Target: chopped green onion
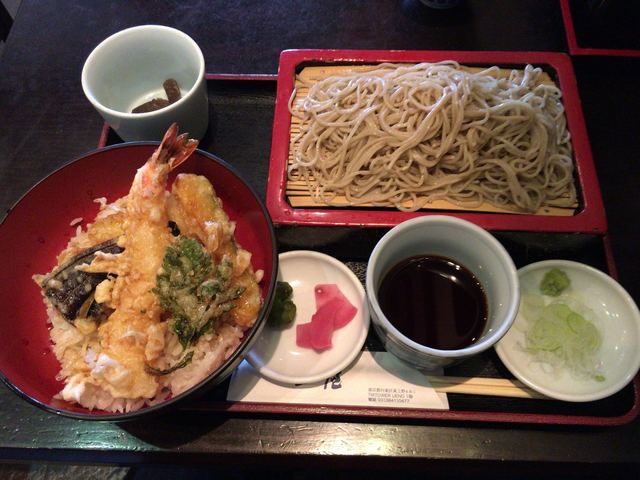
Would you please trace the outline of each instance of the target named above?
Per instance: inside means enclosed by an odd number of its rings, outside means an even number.
[[[529,327],[525,334],[526,350],[533,355],[535,360],[546,363],[555,368],[568,368],[574,376],[590,378],[600,382],[604,381],[605,377],[598,371],[599,367],[598,353],[602,342],[602,336],[594,324],[578,313],[565,303],[552,303],[543,307],[537,305],[531,308],[532,299],[528,295],[526,300],[530,305],[523,308],[523,313],[529,322]],[[535,316],[528,316],[526,312],[530,313],[535,312]]]

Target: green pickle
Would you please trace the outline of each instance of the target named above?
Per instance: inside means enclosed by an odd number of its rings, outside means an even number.
[[[279,281],[277,283],[272,309],[268,319],[268,324],[273,327],[278,327],[280,328],[288,326],[293,322],[296,314],[296,306],[291,299],[293,292],[292,288],[287,282]]]

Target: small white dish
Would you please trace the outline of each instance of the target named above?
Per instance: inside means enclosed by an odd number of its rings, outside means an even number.
[[[369,315],[365,298],[364,288],[354,273],[341,262],[330,256],[315,251],[290,251],[279,255],[279,280],[288,282],[293,290],[292,298],[297,308],[296,316],[293,324],[285,329],[274,328],[266,325],[247,357],[252,366],[263,376],[274,381],[291,385],[321,382],[347,368],[359,355],[367,335],[369,326]],[[336,284],[344,295],[358,310],[356,316],[345,326],[334,331],[331,348],[321,352],[310,349],[298,347],[296,343],[296,325],[309,322],[316,309],[314,287],[319,284]]]
[[[522,295],[529,293],[540,294],[539,285],[545,273],[554,266],[566,272],[571,281],[571,295],[579,296],[580,303],[593,312],[595,324],[602,336],[599,358],[605,380],[601,382],[576,378],[567,371],[552,373],[539,362],[533,361],[532,356],[524,350],[526,320],[520,311],[510,330],[495,347],[498,355],[507,368],[522,382],[546,396],[561,400],[577,402],[595,401],[610,396],[623,388],[634,378],[640,367],[640,312],[630,295],[613,279],[599,270],[580,263],[562,260],[549,260],[531,264],[518,270]],[[544,297],[546,305],[553,297]]]

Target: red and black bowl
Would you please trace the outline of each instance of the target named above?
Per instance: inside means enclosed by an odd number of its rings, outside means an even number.
[[[246,332],[238,348],[223,364],[205,379],[187,391],[158,404],[132,412],[118,414],[85,408],[54,398],[65,385],[56,379],[60,366],[52,350],[46,310],[39,287],[32,279],[33,275],[49,272],[56,263],[56,257],[75,233],[77,227],[69,225],[73,219],[82,217],[85,223],[93,220],[99,209],[94,199],[105,196],[109,203],[128,193],[134,175],[157,147],[158,143],[144,142],[111,146],[91,152],[65,165],[35,185],[8,213],[0,226],[0,253],[5,271],[9,276],[0,292],[0,336],[4,339],[0,353],[0,379],[21,397],[48,411],[59,415],[86,420],[123,421],[148,415],[173,406],[187,398],[197,396],[226,379],[241,361],[263,328],[271,308],[277,275],[277,251],[274,230],[269,214],[260,199],[231,166],[211,154],[198,150],[171,175],[170,183],[178,172],[186,172],[204,175],[213,185],[230,219],[236,223],[235,235],[238,242],[251,253],[254,270],[262,269],[265,275],[260,283],[263,305],[255,324]]]

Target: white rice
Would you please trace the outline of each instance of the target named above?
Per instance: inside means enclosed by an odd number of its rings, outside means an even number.
[[[187,351],[193,350],[193,356],[190,364],[167,375],[157,377],[157,390],[152,398],[130,398],[114,397],[108,389],[131,381],[131,375],[138,374],[100,351],[97,326],[90,320],[77,319],[73,326],[55,309],[43,294],[51,327],[50,332],[54,352],[62,367],[56,378],[66,384],[56,397],[82,406],[90,410],[97,409],[114,413],[124,413],[160,403],[171,397],[183,393],[203,380],[221,366],[240,345],[244,332],[242,327],[229,324],[219,325],[216,332],[209,333],[200,338],[196,346],[184,351],[176,335],[165,322],[152,324],[145,331],[127,330],[123,337],[132,337],[139,345],[145,344],[145,359],[159,369],[166,369],[180,361]],[[79,216],[71,222],[70,226],[77,226],[75,235],[68,243],[66,250],[81,250],[90,242],[87,231],[83,231],[82,225],[83,219]],[[101,206],[96,219],[104,218],[123,211],[124,197],[108,205],[106,197],[93,200]],[[239,256],[234,269],[243,270],[250,265],[251,256],[248,252]],[[33,278],[39,285],[45,276],[35,274]],[[254,274],[258,282],[262,279],[264,272],[260,270]],[[100,287],[95,291],[97,301]],[[230,229],[234,230],[235,224],[231,223]]]
[[[206,378],[212,372],[224,363],[236,349],[239,345],[244,332],[238,327],[225,324],[215,333],[207,334],[200,339],[195,348],[192,362],[185,367],[177,370],[163,379],[173,395],[179,395]],[[165,359],[169,365],[176,363],[182,357],[182,353],[178,356],[166,354]],[[168,331],[169,342],[177,342],[177,338],[172,331]]]
[[[112,376],[126,376],[129,372],[125,367],[107,356],[87,348],[87,344],[96,333],[85,334],[65,320],[59,312],[44,298],[48,306],[47,312],[51,325],[50,336],[53,342],[53,350],[61,365],[57,379],[65,382],[65,386],[56,397],[71,402],[76,403],[90,410],[97,409],[114,413],[124,413],[160,403],[171,396],[177,396],[202,381],[224,363],[241,343],[243,331],[240,327],[224,324],[216,332],[204,335],[196,345],[191,363],[185,367],[165,376],[158,377],[158,390],[154,397],[147,399],[114,398],[109,391],[98,385],[102,373],[108,365],[114,373],[109,379],[112,383],[118,380]],[[175,333],[169,329],[165,328],[162,356],[157,363],[167,368],[179,361],[185,353],[182,348]],[[148,335],[132,330],[125,334],[137,337]],[[91,369],[89,374],[77,372],[87,369]]]

